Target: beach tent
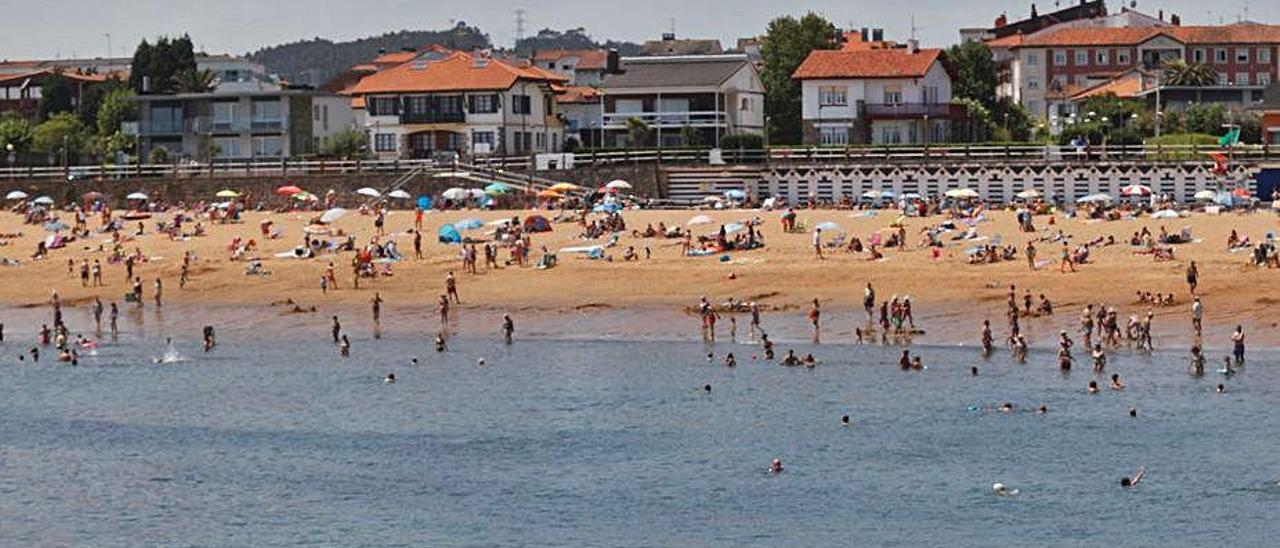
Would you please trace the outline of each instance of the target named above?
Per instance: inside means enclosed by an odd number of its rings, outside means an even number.
[[[552,229],[550,222],[545,217],[538,215],[534,215],[525,219],[523,226],[525,232],[550,232]]]
[[[743,200],[746,198],[746,194],[744,191],[736,189],[731,189],[724,192],[725,197],[730,200]]]
[[[893,194],[892,192],[876,190],[871,190],[862,194],[862,198],[870,200],[877,200],[881,199],[892,198]]]
[[[480,219],[470,218],[456,222],[453,226],[459,231],[466,230],[471,230],[481,228],[484,224]]]
[[[453,244],[458,244],[462,243],[462,238],[460,233],[454,226],[445,224],[438,231],[438,240],[440,243]]]
[[[615,203],[602,203],[594,206],[592,210],[595,213],[613,213],[619,211],[621,208],[621,206]]]
[[[1034,189],[1029,189],[1020,192],[1016,194],[1017,198],[1025,200],[1030,200],[1039,198],[1043,195],[1040,192]]]
[[[900,199],[907,200],[919,200],[923,199],[923,196],[917,193],[913,192],[909,192],[901,195]]]
[[[725,234],[731,234],[736,233],[742,231],[746,229],[745,225],[741,223],[730,223],[723,226]]]
[[[1173,210],[1165,209],[1167,210],[1163,210],[1157,211],[1151,214],[1151,217],[1157,219],[1178,218],[1179,216],[1178,212]]]
[[[978,198],[979,194],[971,188],[960,188],[946,191],[945,196],[949,198],[962,199],[971,199]]]
[[[714,222],[709,216],[703,215],[699,215],[690,219],[687,223],[688,226],[710,224]]]
[[[486,194],[494,196],[506,194],[511,190],[509,186],[499,182],[495,182],[485,187],[483,191]]]
[[[430,209],[432,205],[432,200],[427,196],[419,196],[416,201],[417,207],[425,211]]]
[[[19,190],[15,190],[8,193],[5,198],[7,200],[20,200],[28,198],[28,194]]]
[[[404,190],[400,189],[396,189],[388,193],[387,197],[395,199],[411,199],[412,197],[409,193]]]
[[[1077,200],[1077,203],[1108,203],[1113,201],[1113,199],[1109,194],[1103,193],[1096,193],[1081,198]]]
[[[375,198],[382,196],[378,191],[372,188],[368,187],[364,187],[357,190],[356,193],[360,195]]]

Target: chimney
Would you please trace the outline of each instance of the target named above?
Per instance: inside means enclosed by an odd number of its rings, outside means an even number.
[[[994,23],[994,28],[1004,28],[1007,24],[1007,14],[1003,13],[997,17]]]
[[[872,30],[872,41],[884,41],[884,30],[881,28],[876,28]]]
[[[1170,14],[1170,24],[1173,26],[1180,26],[1181,23],[1180,16],[1176,14]]]
[[[866,42],[869,41],[869,29],[863,26],[860,30],[860,37],[862,42]]]
[[[1158,20],[1162,21],[1163,23],[1164,19],[1164,16],[1163,9],[1159,9],[1161,10],[1158,10]]]
[[[914,54],[919,52],[919,44],[918,40],[913,38],[908,40],[908,48],[910,53]]]
[[[1031,4],[1031,8],[1030,19],[1034,19],[1038,18],[1037,10],[1035,4],[1033,3]]]
[[[621,73],[620,66],[619,51],[615,48],[611,48],[607,51],[606,62],[606,74],[617,74]]]
[[[663,33],[662,36],[662,41],[667,42],[673,41],[676,39],[676,35],[673,33]]]
[[[378,55],[382,55],[386,53],[386,49],[382,47],[379,47],[377,51]]]

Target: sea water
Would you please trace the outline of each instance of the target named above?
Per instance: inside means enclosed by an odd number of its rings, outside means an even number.
[[[755,358],[759,347],[730,343],[528,340],[456,339],[439,355],[427,337],[353,338],[353,356],[341,359],[322,331],[304,336],[220,337],[220,346],[206,355],[196,339],[174,341],[186,362],[154,364],[151,358],[167,350],[161,338],[123,338],[73,367],[50,360],[18,362],[19,344],[0,345],[0,546],[804,546],[867,545],[1275,546],[1280,537],[1279,368],[1260,354],[1235,377],[1189,377],[1182,354],[1115,352],[1107,371],[1120,373],[1129,388],[1115,393],[1085,366],[1062,375],[1050,353],[1033,353],[1027,365],[1015,365],[1002,353],[984,361],[974,349],[917,347],[928,369],[899,371],[897,347],[778,344],[819,358],[816,369],[786,368]],[[1137,488],[1123,489],[1118,481],[1145,465],[1148,476]],[[995,481],[1021,491],[1015,498],[993,495]],[[784,460],[784,474],[764,473],[774,457]],[[1104,388],[1100,395],[1086,396],[1085,385],[1095,378]],[[733,351],[740,365],[730,370],[719,362]],[[1016,407],[1011,414],[994,410],[1007,401]],[[381,382],[392,371],[399,382]]]

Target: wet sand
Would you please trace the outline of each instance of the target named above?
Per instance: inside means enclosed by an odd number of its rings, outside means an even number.
[[[369,325],[369,301],[377,290],[385,300],[383,326],[385,331],[430,333],[440,327],[435,307],[447,270],[456,272],[463,302],[458,311],[460,329],[476,334],[497,333],[501,312],[512,312],[521,335],[573,338],[697,339],[698,320],[686,311],[703,294],[717,304],[729,298],[758,301],[766,308],[764,327],[784,338],[810,339],[805,313],[812,298],[820,299],[824,308],[822,342],[852,342],[851,330],[865,321],[861,307],[862,286],[871,281],[881,301],[895,295],[912,297],[918,323],[928,332],[915,341],[932,344],[976,344],[981,319],[991,319],[998,338],[1005,330],[1005,297],[1010,283],[1052,299],[1057,314],[1022,323],[1035,345],[1050,345],[1059,328],[1076,332],[1080,308],[1087,302],[1116,305],[1122,319],[1154,310],[1156,347],[1185,346],[1190,342],[1189,297],[1183,274],[1190,259],[1199,263],[1205,311],[1205,346],[1223,348],[1234,325],[1244,324],[1252,347],[1280,347],[1278,296],[1266,291],[1279,272],[1247,266],[1248,252],[1230,253],[1224,245],[1231,228],[1257,242],[1269,231],[1280,232],[1280,224],[1272,213],[1093,222],[1058,217],[1051,228],[1046,215],[1035,218],[1040,234],[1019,233],[1012,212],[991,213],[977,228],[981,236],[999,236],[1019,249],[1049,228],[1065,230],[1074,244],[1113,234],[1119,243],[1094,249],[1092,262],[1067,275],[1058,272],[1059,244],[1038,244],[1040,257],[1054,262],[1032,273],[1023,259],[997,264],[968,265],[964,251],[974,243],[948,240],[941,259],[918,246],[920,228],[942,222],[942,217],[906,220],[909,248],[885,250],[885,261],[869,262],[866,255],[830,249],[822,262],[813,257],[810,233],[783,233],[776,212],[744,211],[626,211],[627,229],[608,262],[560,253],[560,266],[547,270],[510,266],[473,275],[462,273],[458,247],[436,243],[437,227],[469,217],[487,221],[544,212],[434,212],[426,216],[423,260],[412,260],[412,211],[394,211],[386,224],[407,259],[393,265],[394,276],[362,281],[360,290],[351,289],[350,252],[307,260],[274,258],[298,244],[309,213],[248,213],[240,224],[208,224],[208,236],[175,242],[155,233],[154,220],[146,222],[146,234],[126,244],[126,250],[140,249],[152,259],[135,270],[144,280],[146,307],[140,314],[122,303],[128,289],[122,265],[106,265],[103,288],[81,288],[78,272],[67,273],[67,260],[106,258],[110,236],[97,234],[52,252],[48,260],[30,261],[38,240],[49,233],[11,213],[0,214],[0,234],[23,232],[21,237],[3,239],[0,256],[20,260],[20,266],[0,266],[0,301],[14,320],[34,316],[54,288],[71,307],[83,307],[95,296],[121,302],[125,321],[133,314],[176,325],[212,323],[246,330],[323,329],[332,313],[342,314],[349,325]],[[694,226],[695,233],[713,234],[720,224],[761,217],[765,249],[700,257],[681,257],[679,239],[639,239],[628,234],[649,224],[681,225],[697,214],[709,215],[716,224]],[[888,228],[899,214],[883,210],[870,218],[857,211],[801,210],[798,218],[809,226],[829,220],[865,241],[871,232]],[[1197,242],[1176,247],[1177,260],[1156,262],[1150,255],[1136,255],[1126,240],[1145,225],[1154,233],[1190,227]],[[606,240],[582,241],[578,224],[556,223],[552,232],[533,235],[533,261],[542,254],[537,249],[602,244]],[[244,262],[230,261],[227,247],[234,236],[256,239],[268,276],[244,276]],[[373,233],[373,218],[353,213],[334,224],[364,244]],[[1175,294],[1176,306],[1155,308],[1134,301],[1136,290]],[[151,299],[155,277],[164,279],[168,316],[157,317]],[[187,288],[178,289],[181,256],[188,249],[198,256]],[[340,287],[323,295],[318,282],[328,261],[335,263]],[[269,217],[284,234],[283,239],[263,240],[257,225]],[[622,262],[623,250],[634,244],[642,259]],[[746,338],[747,316],[739,316],[738,338]],[[291,299],[307,312],[293,313],[282,302]],[[728,320],[720,322],[721,338],[727,338]],[[485,230],[465,233],[481,239]],[[10,330],[23,328],[10,319]],[[643,260],[645,245],[653,256]]]

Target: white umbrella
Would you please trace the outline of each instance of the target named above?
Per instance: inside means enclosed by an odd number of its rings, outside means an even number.
[[[364,187],[357,190],[356,193],[364,196],[376,198],[382,195],[376,190],[372,188],[368,187]]]
[[[862,194],[862,198],[876,200],[886,197],[886,193],[876,190],[871,190]]]
[[[466,189],[456,187],[448,189],[442,193],[442,197],[451,200],[463,200],[470,197],[471,193]]]
[[[139,192],[135,192],[126,196],[126,200],[142,200],[144,201],[149,199],[147,195],[143,193]]]
[[[817,224],[814,229],[819,229],[823,231],[830,232],[844,232],[843,228],[839,224],[829,221],[828,221]]]
[[[320,221],[326,224],[334,222],[345,216],[348,212],[346,209],[340,208],[333,208],[328,210],[321,216]]]
[[[1015,195],[1019,198],[1025,200],[1030,199],[1035,199],[1041,197],[1042,195],[1040,192],[1034,189],[1030,189],[1019,192]]]
[[[946,191],[945,196],[951,198],[956,198],[969,199],[978,198],[979,194],[975,190],[968,188],[960,188]]]
[[[717,203],[723,200],[717,196],[707,196],[703,198],[703,202],[710,203]]]
[[[1135,197],[1150,196],[1152,191],[1151,188],[1140,184],[1132,184],[1126,186],[1121,189],[1121,194],[1125,196]]]
[[[471,197],[478,198],[484,198],[488,196],[484,189],[477,188],[468,190]]]
[[[19,190],[15,190],[8,193],[5,198],[7,200],[19,200],[28,198],[29,194]]]
[[[32,201],[34,204],[49,205],[54,204],[54,200],[48,196],[41,196],[36,198]]]
[[[618,180],[611,181],[605,185],[605,188],[610,189],[632,189],[633,187],[630,183],[624,180]]]
[[[709,216],[703,215],[699,215],[690,219],[686,224],[690,226],[697,225],[711,224],[714,222]]]
[[[1165,209],[1167,210],[1163,210],[1157,211],[1151,214],[1152,218],[1160,219],[1173,218],[1178,218],[1179,216],[1178,212],[1173,210]]]
[[[1096,193],[1081,198],[1076,201],[1079,203],[1093,203],[1110,202],[1114,200],[1109,194],[1103,193]]]
[[[401,189],[390,191],[387,195],[389,198],[400,199],[411,199],[412,197],[409,193]]]
[[[510,218],[502,218],[504,219],[499,219],[485,223],[485,226],[503,226],[508,225],[512,222]]]
[[[1210,190],[1203,190],[1195,193],[1194,197],[1196,200],[1211,201],[1217,198],[1217,192]]]

